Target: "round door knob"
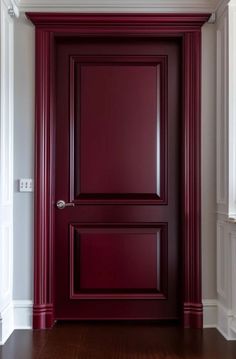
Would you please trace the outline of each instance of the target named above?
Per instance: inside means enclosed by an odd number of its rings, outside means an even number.
[[[56,205],[58,209],[63,209],[67,206],[66,205],[65,201],[61,200],[60,200],[58,201],[57,201]]]

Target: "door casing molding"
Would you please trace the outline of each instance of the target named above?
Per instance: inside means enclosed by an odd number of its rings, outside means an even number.
[[[53,327],[54,319],[54,210],[55,206],[54,189],[54,161],[55,141],[54,130],[55,126],[54,105],[54,47],[55,39],[59,37],[82,36],[102,37],[105,35],[111,37],[119,36],[148,37],[156,38],[163,37],[170,38],[177,37],[181,40],[183,64],[182,71],[182,121],[181,180],[182,192],[181,237],[182,259],[183,264],[181,277],[182,285],[181,290],[183,327],[203,328],[203,313],[201,283],[201,158],[201,68],[201,27],[209,18],[210,14],[93,14],[27,13],[27,17],[36,25],[36,107],[35,130],[35,198],[34,287],[33,327],[40,329]]]

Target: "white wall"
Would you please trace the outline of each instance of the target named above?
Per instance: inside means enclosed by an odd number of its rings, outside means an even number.
[[[201,158],[202,162],[202,245],[202,281],[203,299],[216,299],[216,232],[215,228],[216,218],[216,209],[215,205],[216,191],[216,157],[215,153],[216,145],[216,114],[215,107],[216,85],[216,45],[215,24],[205,24],[202,29],[202,145],[202,154]]]
[[[215,221],[215,138],[215,25],[207,24],[203,28],[203,49],[202,53],[203,67],[202,118],[202,261],[203,299],[216,299],[216,244]],[[21,18],[15,20],[15,107],[14,111],[15,117],[15,138],[14,161],[14,181],[21,177],[33,177],[34,130],[34,28],[27,19]],[[33,195],[18,193],[15,185],[14,202],[14,299],[20,301],[32,300],[33,290]]]
[[[15,19],[15,31],[14,35],[15,45],[14,59],[15,67],[15,96],[14,119],[14,217],[14,285],[13,296],[15,300],[31,300],[33,297],[33,199],[33,193],[19,193],[17,186],[17,179],[22,178],[33,178],[34,174],[34,70],[35,66],[34,53],[34,26],[23,16],[19,19]]]

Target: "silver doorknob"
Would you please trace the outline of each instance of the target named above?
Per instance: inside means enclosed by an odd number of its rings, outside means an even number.
[[[75,205],[75,204],[71,202],[67,203],[63,200],[58,200],[60,201],[57,201],[56,205],[58,209],[64,209],[66,207],[74,207]]]

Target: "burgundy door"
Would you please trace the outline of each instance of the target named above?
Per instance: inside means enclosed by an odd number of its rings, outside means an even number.
[[[181,86],[180,81],[180,45],[177,40],[127,39],[114,39],[70,38],[70,41],[59,39],[56,44],[56,141],[55,198],[74,205],[55,210],[55,319],[175,319],[180,317],[180,271],[179,246],[180,208],[179,163]]]

